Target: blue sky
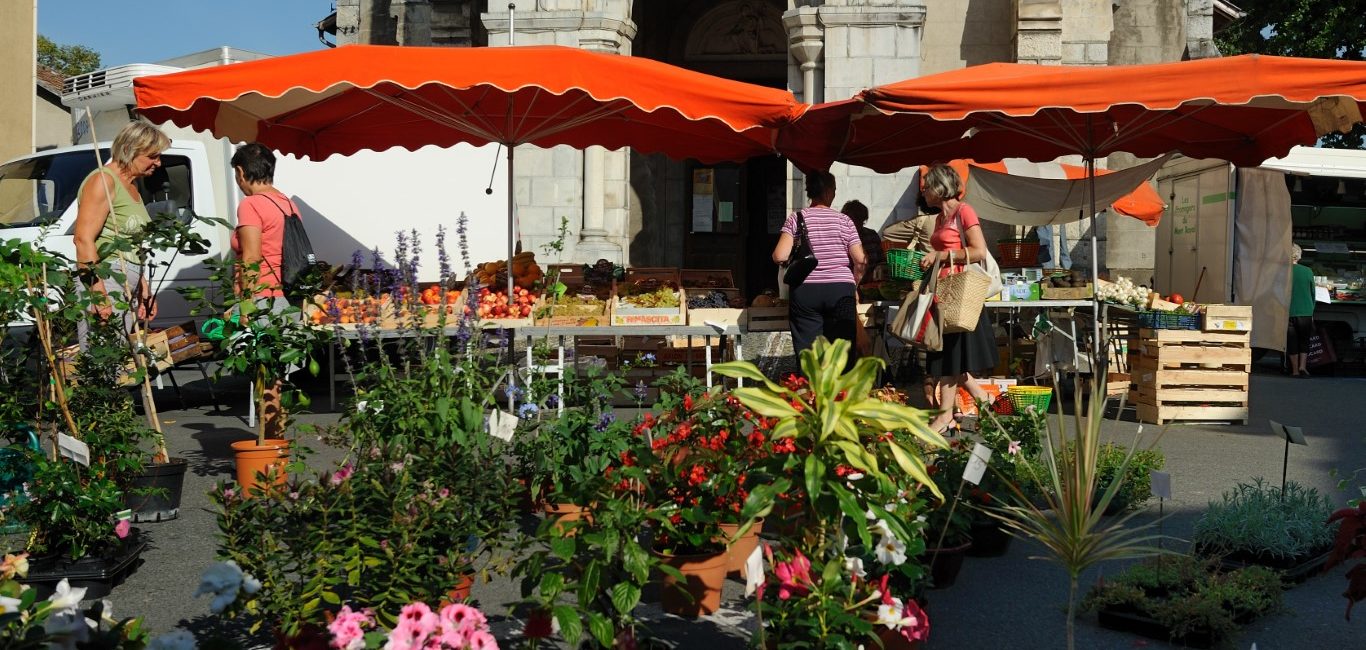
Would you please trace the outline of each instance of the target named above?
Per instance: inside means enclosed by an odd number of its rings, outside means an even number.
[[[332,11],[332,0],[38,0],[38,32],[59,44],[80,44],[100,52],[104,67],[132,63],[150,63],[225,45],[275,55],[297,53],[321,48],[313,25]]]

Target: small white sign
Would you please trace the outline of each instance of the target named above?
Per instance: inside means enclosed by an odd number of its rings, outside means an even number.
[[[88,467],[90,460],[90,450],[88,445],[82,441],[63,433],[58,433],[58,448],[61,455],[66,457],[77,463]]]
[[[745,593],[746,597],[752,596],[760,585],[762,585],[765,579],[763,564],[763,542],[759,543],[746,560],[745,564],[746,582]]]
[[[1307,441],[1304,435],[1302,428],[1293,426],[1284,425],[1274,421],[1270,421],[1269,423],[1273,432],[1288,440],[1293,444],[1307,446]]]
[[[1326,303],[1332,304],[1332,296],[1328,288],[1320,286],[1316,286],[1314,290],[1314,296],[1315,302]]]
[[[489,413],[489,434],[506,442],[511,442],[513,438],[519,419],[510,413],[495,409]]]
[[[963,480],[977,486],[985,474],[992,451],[991,449],[977,442],[972,451],[971,456],[964,470]]]
[[[1160,471],[1151,471],[1150,475],[1151,495],[1157,497],[1164,499],[1168,499],[1172,498],[1171,482],[1171,476],[1169,473]]]

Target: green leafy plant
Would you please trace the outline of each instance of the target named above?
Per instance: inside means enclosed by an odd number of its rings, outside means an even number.
[[[1082,611],[1113,610],[1142,615],[1153,619],[1168,629],[1174,641],[1203,634],[1216,640],[1230,636],[1243,624],[1278,609],[1281,602],[1282,583],[1278,573],[1263,567],[1250,567],[1222,574],[1211,561],[1192,556],[1170,555],[1134,565],[1119,575],[1108,578],[1091,589],[1081,604]]]
[[[1284,489],[1257,478],[1250,483],[1239,483],[1233,490],[1223,493],[1221,501],[1209,503],[1208,509],[1195,524],[1193,541],[1196,549],[1206,554],[1233,555],[1254,560],[1286,560],[1302,558],[1325,549],[1332,543],[1334,530],[1326,523],[1333,510],[1328,498],[1293,481],[1287,482]]]
[[[774,552],[775,573],[755,607],[761,620],[759,644],[780,647],[839,647],[848,640],[868,638],[878,600],[866,585],[878,575],[884,586],[923,546],[916,502],[918,490],[925,489],[944,499],[929,473],[922,449],[941,450],[949,447],[942,437],[928,429],[924,412],[873,395],[873,381],[884,362],[875,358],[862,358],[846,373],[850,342],[820,339],[799,358],[804,377],[790,377],[781,384],[768,380],[752,363],[732,362],[712,367],[717,373],[756,383],[730,393],[761,420],[756,426],[770,442],[774,452],[756,471],[775,478],[779,507],[801,510],[802,525],[778,536],[780,548]],[[898,615],[919,609],[883,590],[887,602],[880,603]],[[903,626],[912,636],[919,633],[920,620],[908,614],[896,621],[918,621]],[[876,564],[863,569],[863,557],[872,548]]]
[[[36,524],[27,549],[36,554],[63,556],[76,559],[110,550],[119,542],[116,532],[116,514],[123,509],[123,493],[114,481],[107,477],[97,462],[88,469],[64,459],[53,460],[34,454],[34,475],[28,491],[29,500],[15,508],[18,519]]]
[[[1093,388],[1088,411],[1081,403],[1082,390],[1076,390],[1074,425],[1070,434],[1063,425],[1043,438],[1042,469],[1037,472],[1026,470],[1028,487],[1012,484],[1008,504],[988,510],[1013,534],[1044,545],[1048,559],[1057,562],[1069,575],[1069,583],[1066,638],[1069,650],[1075,646],[1075,622],[1078,580],[1081,573],[1099,562],[1140,557],[1157,553],[1158,549],[1149,545],[1159,538],[1149,532],[1151,524],[1131,526],[1133,513],[1105,521],[1103,515],[1123,487],[1134,451],[1133,447],[1117,465],[1114,480],[1102,488],[1100,466],[1101,445],[1100,441],[1105,402],[1103,385]],[[1058,409],[1059,420],[1063,421],[1060,403]]]

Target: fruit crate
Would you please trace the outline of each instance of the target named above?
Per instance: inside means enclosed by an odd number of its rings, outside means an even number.
[[[687,293],[680,285],[680,276],[678,268],[631,268],[626,270],[625,279],[614,285],[611,307],[611,326],[642,326],[683,325],[687,324]],[[639,283],[652,285],[680,287],[676,290],[678,305],[671,307],[641,307],[633,305],[623,299],[622,295],[624,287]]]
[[[734,289],[735,285],[731,269],[680,269],[680,285],[686,289]]]
[[[1210,332],[1250,332],[1252,328],[1252,307],[1239,305],[1219,305],[1211,304],[1204,307],[1203,330]]]
[[[782,304],[776,306],[758,307],[750,306],[745,313],[745,329],[749,332],[781,332],[790,330],[788,304]]]
[[[1140,329],[1139,334],[1139,356],[1131,372],[1137,389],[1134,401],[1140,421],[1161,424],[1177,421],[1226,421],[1246,424],[1248,420],[1248,393],[1251,358],[1250,334],[1243,332],[1204,332],[1188,330]]]
[[[1088,299],[1093,297],[1093,286],[1088,282],[1084,287],[1052,287],[1045,285],[1041,285],[1041,298],[1045,300],[1075,300]]]
[[[710,298],[715,294],[723,294],[725,306],[688,307],[688,324],[696,326],[706,325],[710,323],[726,326],[738,326],[742,322],[744,314],[744,300],[738,289],[732,288],[687,288],[689,303],[700,298]]]

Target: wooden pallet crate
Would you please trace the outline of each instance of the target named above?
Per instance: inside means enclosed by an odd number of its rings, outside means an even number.
[[[746,311],[746,331],[753,332],[789,331],[789,314],[787,305],[774,307],[749,307]]]
[[[1151,405],[1138,402],[1136,406],[1138,421],[1160,425],[1181,422],[1230,422],[1247,425],[1249,417],[1249,410],[1247,406],[1193,405]]]
[[[1250,332],[1252,327],[1252,307],[1239,305],[1207,305],[1204,312],[1203,329],[1208,332]]]
[[[1145,329],[1140,332],[1139,346],[1141,366],[1147,360],[1162,368],[1183,367],[1202,367],[1207,369],[1233,367],[1249,372],[1252,361],[1249,333],[1220,333],[1183,330],[1157,330]]]

